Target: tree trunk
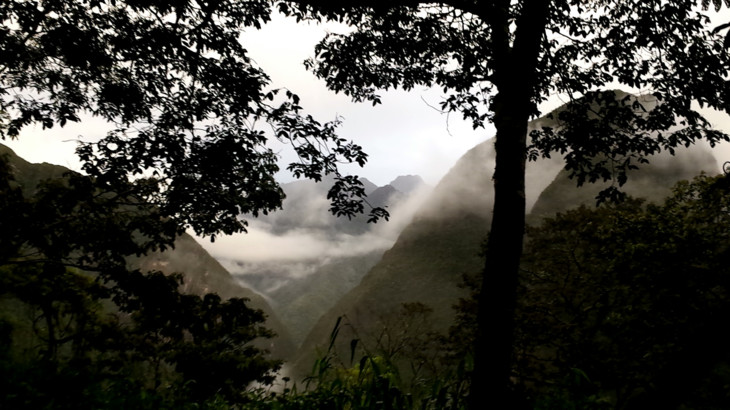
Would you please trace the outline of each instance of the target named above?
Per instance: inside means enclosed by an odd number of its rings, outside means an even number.
[[[41,311],[45,319],[46,329],[46,349],[43,355],[43,359],[49,364],[53,364],[55,369],[55,364],[57,360],[58,342],[56,335],[56,313],[57,313],[53,307],[53,301],[51,300],[41,301]]]
[[[496,164],[494,178],[495,197],[492,223],[488,239],[485,263],[483,271],[477,322],[477,334],[475,350],[475,364],[470,399],[471,409],[486,409],[490,403],[506,408],[513,408],[504,404],[514,402],[510,396],[510,379],[514,334],[514,317],[518,279],[519,264],[522,252],[525,221],[525,165],[528,110],[517,110],[513,102],[501,92],[495,103],[495,123],[497,127],[496,146]]]
[[[473,410],[493,407],[511,409],[519,407],[517,398],[512,393],[511,373],[514,337],[516,296],[525,225],[525,169],[527,149],[527,125],[532,112],[538,75],[537,68],[550,2],[542,0],[526,0],[518,19],[513,42],[505,35],[509,30],[510,20],[505,17],[511,2],[498,3],[484,17],[491,27],[494,44],[494,82],[498,91],[491,108],[494,113],[496,159],[494,177],[494,204],[492,221],[488,239],[478,310],[474,368],[469,404]]]

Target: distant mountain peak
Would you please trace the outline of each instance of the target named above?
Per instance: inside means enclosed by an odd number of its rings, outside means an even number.
[[[397,190],[405,194],[411,193],[416,190],[425,185],[425,183],[422,178],[418,175],[403,175],[398,177],[388,184],[392,186]]]
[[[365,190],[365,193],[368,195],[379,187],[368,179],[363,177],[360,178],[359,178],[361,183],[362,183]]]

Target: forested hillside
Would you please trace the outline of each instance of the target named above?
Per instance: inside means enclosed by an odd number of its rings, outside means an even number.
[[[720,168],[709,150],[699,147],[678,151],[676,157],[662,156],[635,173],[625,189],[628,194],[660,205],[673,191],[675,196],[664,205],[647,208],[632,200],[623,205],[594,208],[599,186],[587,185],[581,188],[551,161],[539,162],[533,169],[541,193],[533,207],[528,242],[518,322],[518,361],[514,376],[533,381],[525,385],[525,397],[533,403],[578,403],[584,408],[640,406],[646,403],[683,402],[694,408],[713,408],[722,389],[713,386],[730,377],[723,369],[730,359],[720,355],[723,338],[714,332],[729,306],[723,295],[724,221],[718,218],[728,197],[723,179],[706,178],[671,189],[676,181]],[[261,297],[241,286],[187,234],[177,239],[174,249],[128,259],[130,268],[184,273],[181,291],[195,294],[216,293],[223,298],[250,297],[250,306],[266,311],[265,325],[280,335],[272,339],[261,338],[252,345],[271,350],[275,357],[292,357],[293,345],[286,339],[287,323],[315,320],[310,306],[330,304],[320,286],[353,288],[318,321],[287,373],[295,378],[313,374],[321,389],[299,399],[286,395],[275,398],[281,403],[306,399],[315,407],[329,400],[348,400],[334,392],[332,383],[353,383],[347,375],[367,371],[356,384],[345,384],[374,400],[383,392],[368,383],[377,383],[377,372],[389,370],[388,385],[402,393],[432,403],[440,403],[422,389],[446,376],[451,381],[440,386],[454,401],[468,369],[466,363],[473,334],[473,295],[484,227],[488,220],[489,194],[462,183],[467,175],[489,165],[494,149],[488,141],[469,152],[438,185],[381,260],[379,253],[330,264],[314,281],[301,281],[290,295],[278,295],[291,303],[279,308],[288,313],[282,324]],[[49,350],[31,348],[49,328],[30,324],[26,319],[43,299],[24,299],[18,288],[17,271],[2,269],[6,292],[1,296],[3,330],[7,348],[3,366],[12,365],[11,384],[27,379],[42,384],[56,380],[33,373],[34,360],[48,360]],[[22,188],[26,195],[43,194],[49,179],[63,181],[65,168],[46,164],[30,164],[5,150],[13,177],[9,187]],[[69,371],[77,352],[67,357],[61,332],[53,358]],[[346,283],[348,268],[376,264],[360,283]],[[561,260],[566,243],[571,245],[586,260]],[[163,301],[170,289],[158,281],[149,297]],[[668,375],[681,375],[691,362],[694,376],[686,379],[681,387]],[[104,399],[125,403],[147,403],[144,398],[108,396]],[[581,274],[572,278],[556,267],[573,263]],[[549,309],[561,309],[559,314],[571,327],[552,322]],[[592,315],[575,314],[575,305],[590,313],[589,303],[604,306]],[[606,247],[602,243],[614,244],[608,255],[579,247]],[[670,275],[686,275],[666,282],[654,278],[663,269]],[[653,355],[651,359],[630,353],[638,344]],[[696,299],[681,312],[670,307],[690,297]],[[615,269],[639,270],[634,279],[615,274]],[[76,313],[67,310],[59,319],[73,323]],[[57,277],[57,281],[76,281],[74,272]],[[39,404],[52,393],[34,390]],[[68,390],[67,400],[88,400]],[[198,390],[194,400],[205,400],[206,390]],[[212,379],[209,386],[216,389],[225,379]],[[164,383],[170,372],[153,373]],[[569,226],[581,226],[580,237],[569,239],[577,231]],[[545,188],[541,178],[555,175]],[[682,331],[698,336],[684,341]],[[245,400],[266,400],[257,393]],[[680,367],[663,366],[672,361],[683,363]],[[205,373],[206,364],[191,368]],[[675,341],[664,339],[659,327]],[[170,345],[161,351],[174,352],[176,347]],[[630,241],[624,240],[632,231],[637,235]],[[210,355],[207,367],[216,365]],[[658,243],[669,240],[666,250]],[[553,363],[544,368],[539,361]],[[209,354],[221,354],[218,347]],[[646,329],[647,320],[656,322]]]
[[[0,12],[0,139],[27,141],[41,134],[74,141],[79,172],[43,179],[61,168],[46,165],[35,170],[0,159],[0,408],[81,409],[489,409],[730,409],[730,362],[726,324],[730,311],[730,180],[703,149],[730,143],[730,133],[710,120],[730,113],[730,0],[394,0],[2,0]],[[329,307],[306,338],[292,367],[274,358],[292,349],[281,326],[279,340],[267,325],[264,301],[240,289],[221,267],[250,270],[274,249],[285,259],[316,261],[319,281],[334,280],[333,268],[352,275],[343,287],[307,282],[310,291],[330,291]],[[372,154],[387,155],[381,167],[411,173],[410,163],[428,167],[443,158],[450,144],[430,142],[431,151],[411,150],[415,136],[438,136],[419,122],[407,122],[403,94],[420,97],[448,122],[452,116],[490,142],[469,152],[442,181],[420,211],[394,224],[396,213],[368,203],[406,195],[417,180],[402,177],[380,190],[358,177]],[[387,229],[337,221],[339,232],[328,231],[329,221],[304,204],[274,229],[265,216],[282,208],[285,193],[278,179],[282,170],[297,179],[328,182],[325,205],[333,215],[376,222],[393,218]],[[317,298],[297,298],[271,275],[286,276],[281,266],[268,266],[236,281],[265,286],[267,303],[276,295],[302,310]],[[257,55],[254,37],[270,23],[292,48],[281,48],[267,40]],[[188,231],[216,246],[215,262],[185,236]],[[315,38],[282,28],[288,23],[321,27]],[[389,249],[354,288],[347,290],[368,267],[376,250]],[[318,79],[316,87],[292,74],[293,63]],[[245,233],[252,239],[244,259],[235,235]],[[325,92],[376,108],[362,112]],[[287,312],[287,321],[308,322],[316,317]],[[293,333],[296,346],[312,323],[305,323]],[[304,48],[309,51],[294,63],[285,59]],[[353,113],[357,127],[340,127]],[[362,269],[347,269],[345,256]]]
[[[238,401],[248,383],[271,380],[282,359],[291,355],[294,349],[286,330],[262,297],[240,286],[193,238],[184,233],[165,248],[144,249],[147,232],[145,224],[156,226],[160,217],[148,212],[135,199],[118,201],[119,193],[94,190],[93,181],[57,165],[28,163],[0,144],[0,225],[2,249],[0,253],[0,326],[3,351],[0,360],[4,380],[0,387],[0,408],[132,408],[177,406],[186,401],[202,403],[224,395],[227,400]]]

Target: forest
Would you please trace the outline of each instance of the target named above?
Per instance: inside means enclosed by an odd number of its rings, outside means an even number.
[[[650,408],[721,409],[730,407],[730,363],[724,326],[730,314],[730,179],[709,150],[730,137],[710,124],[703,109],[730,113],[728,22],[713,23],[707,15],[730,7],[730,1],[639,1],[363,1],[48,0],[11,0],[0,5],[0,138],[19,139],[30,126],[51,129],[98,118],[111,126],[103,139],[78,143],[81,173],[51,164],[32,164],[0,145],[0,408],[79,409],[239,409],[637,409]],[[286,329],[260,296],[242,287],[215,262],[191,273],[204,257],[189,251],[186,267],[171,271],[161,254],[192,249],[186,231],[212,240],[248,230],[252,222],[281,210],[287,194],[273,175],[280,169],[277,152],[266,144],[272,139],[292,146],[298,160],[284,166],[297,178],[324,182],[331,215],[388,224],[388,206],[370,199],[363,180],[339,170],[343,162],[363,166],[369,158],[360,145],[338,135],[339,120],[322,123],[305,112],[300,96],[273,83],[248,55],[240,33],[263,26],[274,12],[309,23],[336,21],[352,26],[352,32],[325,36],[305,65],[334,92],[377,106],[381,91],[434,85],[445,91],[441,110],[460,114],[477,129],[493,123],[497,134],[461,158],[375,266],[320,318],[300,345],[286,341]],[[539,105],[553,94],[567,95],[568,103],[546,114]],[[537,189],[534,181],[552,165],[556,176]]]

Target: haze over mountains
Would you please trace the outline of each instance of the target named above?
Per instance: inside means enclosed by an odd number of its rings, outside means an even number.
[[[388,223],[368,224],[365,216],[351,220],[330,215],[326,193],[332,181],[328,179],[319,184],[307,180],[283,184],[287,196],[283,210],[250,221],[249,234],[244,235],[244,247],[239,247],[231,236],[217,242],[214,251],[229,250],[232,254],[216,253],[217,259],[212,257],[200,243],[187,234],[178,239],[174,249],[129,259],[130,267],[185,275],[184,291],[199,294],[213,292],[224,298],[237,297],[248,298],[252,307],[263,310],[267,317],[267,326],[279,335],[266,346],[277,357],[289,359],[317,319],[348,291],[352,289],[393,243],[402,227],[409,222],[416,206],[430,189],[417,175],[401,176],[392,183],[401,189],[388,185],[379,188],[364,178],[363,182],[370,206],[387,208],[392,216]],[[61,178],[68,168],[47,163],[32,164],[19,157],[10,149],[0,143],[0,155],[8,155],[16,178],[22,186],[32,190],[41,180]],[[201,241],[205,246],[211,246],[211,242]]]
[[[409,222],[414,212],[430,189],[418,175],[399,176],[390,184],[378,187],[366,179],[362,180],[370,207],[386,207],[392,216],[388,222],[369,224],[365,215],[351,219],[334,217],[330,212],[326,194],[333,181],[327,178],[319,184],[305,179],[281,185],[286,195],[282,210],[250,220],[248,234],[222,238],[213,243],[200,242],[241,284],[264,296],[284,322],[296,343],[300,343],[320,316],[348,291],[354,287],[395,241],[402,228]]]

